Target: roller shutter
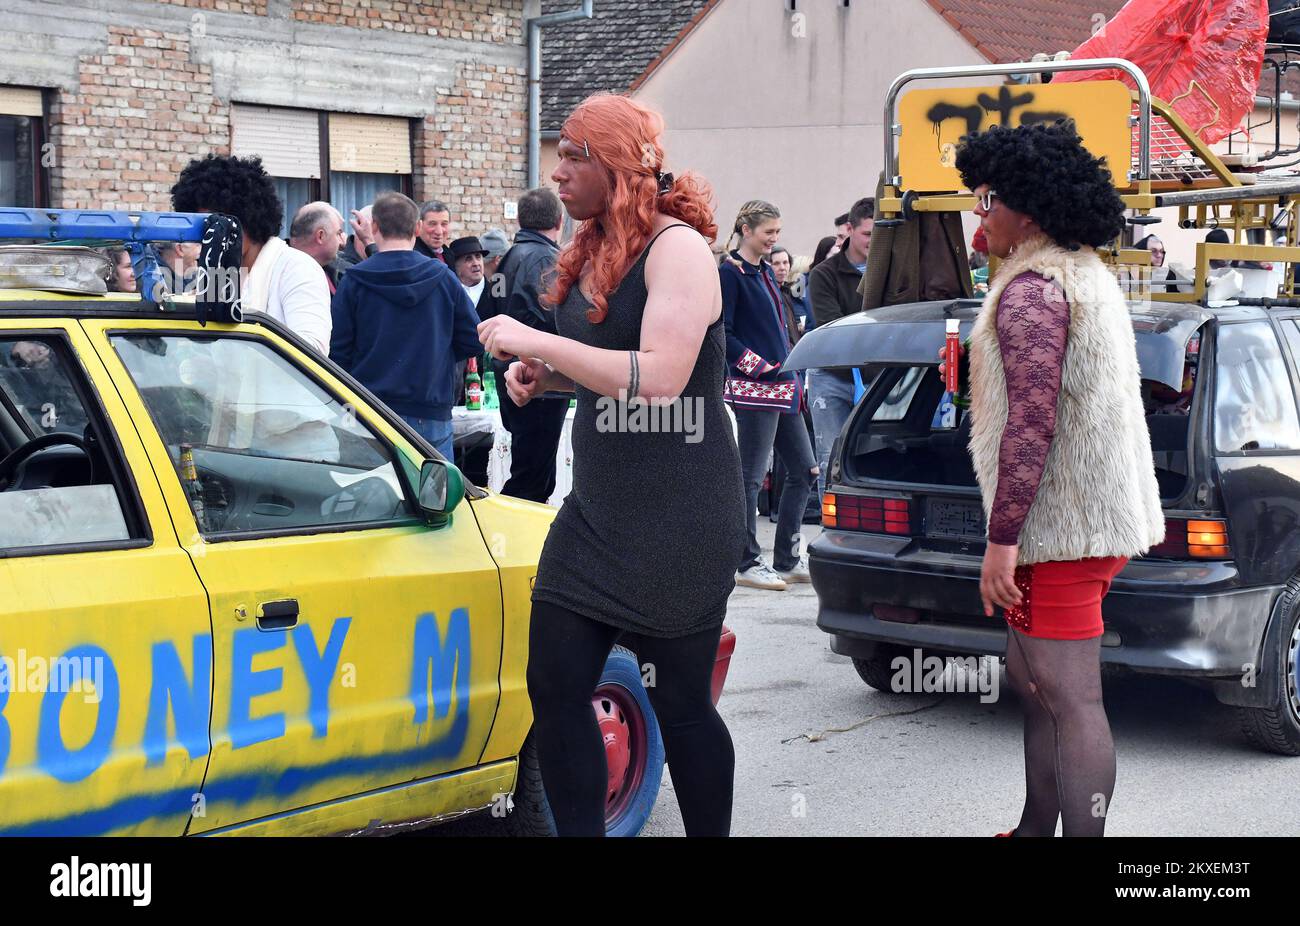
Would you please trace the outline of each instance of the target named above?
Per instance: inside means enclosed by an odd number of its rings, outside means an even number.
[[[412,173],[409,121],[401,118],[351,114],[331,113],[329,117],[329,141],[330,167],[331,171],[406,175]]]
[[[236,104],[232,109],[232,154],[241,157],[260,156],[268,174],[274,177],[317,179],[321,177],[319,123],[319,116],[315,111]]]

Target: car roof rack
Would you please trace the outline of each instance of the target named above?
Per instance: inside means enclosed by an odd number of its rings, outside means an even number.
[[[1142,68],[1120,57],[911,69],[899,75],[888,90],[884,110],[884,176],[877,208],[880,223],[901,224],[921,212],[960,212],[974,209],[974,196],[963,190],[953,159],[958,136],[983,128],[990,117],[1010,126],[1017,115],[1021,124],[1063,117],[1074,118],[1088,148],[1111,164],[1116,191],[1131,211],[1128,223],[1136,229],[1158,222],[1151,209],[1178,207],[1180,228],[1223,228],[1232,237],[1229,243],[1197,243],[1195,278],[1185,281],[1188,292],[1151,292],[1149,251],[1124,246],[1098,252],[1114,269],[1128,269],[1140,297],[1155,301],[1206,303],[1210,288],[1210,261],[1279,261],[1287,267],[1280,289],[1285,298],[1297,296],[1295,264],[1300,262],[1300,248],[1248,243],[1248,231],[1286,230],[1293,243],[1298,231],[1294,207],[1300,196],[1300,177],[1293,173],[1235,172],[1188,127],[1168,103],[1153,96]],[[1122,72],[1132,80],[1135,90],[1116,80],[1037,84],[1013,83],[979,87],[964,85],[901,95],[905,86],[916,81],[951,81],[982,77],[1018,78],[1067,71]]]
[[[211,313],[217,319],[238,317],[238,299],[202,304],[192,296],[172,292],[153,243],[204,242],[214,214],[123,210],[48,209],[0,207],[0,289],[34,290],[95,297],[106,295],[104,259],[91,249],[120,244],[131,256],[137,282],[138,302],[125,301],[145,311],[198,311],[201,322]],[[211,286],[210,296],[224,291],[222,286]]]
[[[52,243],[77,243],[87,240],[118,242],[197,242],[202,240],[207,214],[166,212],[19,208],[0,208],[0,239],[24,239]]]

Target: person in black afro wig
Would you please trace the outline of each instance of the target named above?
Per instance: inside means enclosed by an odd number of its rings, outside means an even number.
[[[208,154],[205,158],[190,161],[171,190],[173,208],[179,212],[217,212],[233,216],[240,221],[245,238],[253,244],[261,245],[278,233],[281,226],[283,207],[270,177],[264,169],[259,157],[243,158]]]
[[[962,138],[956,156],[956,166],[969,190],[986,184],[1006,207],[1030,217],[1051,240],[1068,250],[1076,250],[1081,246],[1100,247],[1118,238],[1124,228],[1124,204],[1115,190],[1104,159],[1096,158],[1085,148],[1071,119],[1011,128],[998,126]]]

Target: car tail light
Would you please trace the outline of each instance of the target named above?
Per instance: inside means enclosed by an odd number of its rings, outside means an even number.
[[[919,609],[902,606],[896,606],[877,603],[871,606],[872,614],[879,620],[893,622],[915,624],[920,622],[922,613]]]
[[[823,497],[822,520],[823,526],[836,529],[910,536],[912,532],[911,502],[907,498],[826,493]]]
[[[1166,536],[1164,541],[1149,552],[1148,556],[1171,558],[1211,559],[1227,559],[1231,557],[1227,534],[1226,521],[1220,520],[1171,518],[1166,520]]]

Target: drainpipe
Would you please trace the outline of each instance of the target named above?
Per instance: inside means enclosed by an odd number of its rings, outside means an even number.
[[[528,76],[529,108],[528,149],[528,190],[540,186],[540,150],[541,82],[542,60],[541,48],[542,30],[547,27],[593,17],[593,0],[582,0],[581,8],[529,18],[526,22],[528,37]]]

